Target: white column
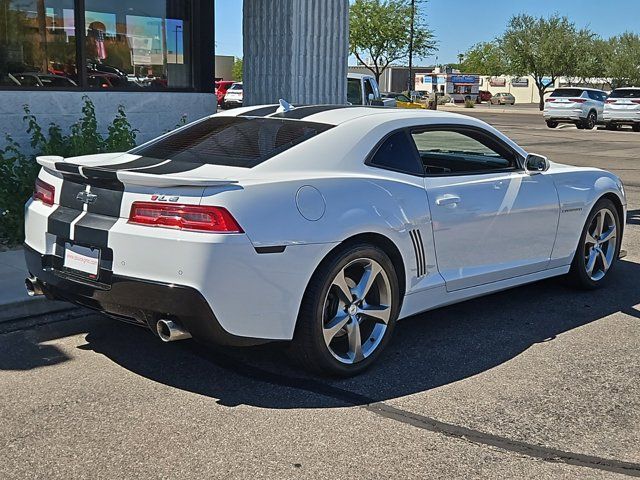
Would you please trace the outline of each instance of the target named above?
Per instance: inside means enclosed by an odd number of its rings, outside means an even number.
[[[348,0],[244,0],[243,15],[244,61],[244,105],[275,103],[282,98],[295,105],[309,104],[346,103],[346,84],[348,53]]]

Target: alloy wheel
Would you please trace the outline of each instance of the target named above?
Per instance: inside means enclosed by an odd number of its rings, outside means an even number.
[[[367,258],[360,258],[350,262],[338,272],[329,289],[323,306],[323,333],[325,344],[334,358],[345,364],[356,364],[367,358],[378,348],[386,333],[392,310],[392,300],[391,285],[386,272],[377,261]]]
[[[613,214],[609,209],[605,208],[597,212],[587,230],[585,238],[584,249],[585,266],[586,272],[590,279],[594,281],[599,281],[605,276],[613,261],[616,250],[617,240],[616,222]]]
[[[595,113],[594,112],[590,112],[587,118],[586,127],[588,129],[592,129],[595,127],[597,118]]]

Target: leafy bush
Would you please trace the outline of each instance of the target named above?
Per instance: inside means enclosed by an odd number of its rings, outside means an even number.
[[[464,107],[467,108],[474,108],[475,106],[475,101],[467,98],[464,102]]]
[[[108,128],[108,134],[105,139],[98,131],[98,123],[95,112],[95,106],[89,98],[85,95],[81,118],[71,126],[69,135],[65,135],[59,125],[51,123],[45,132],[31,112],[28,105],[24,105],[24,119],[30,139],[32,154],[26,155],[23,149],[14,139],[7,135],[5,148],[0,150],[0,242],[11,245],[23,242],[24,204],[31,194],[36,177],[40,168],[35,159],[37,155],[56,155],[67,157],[99,153],[125,151],[135,147],[138,130],[133,129],[127,119],[123,105],[119,106],[116,116]]]

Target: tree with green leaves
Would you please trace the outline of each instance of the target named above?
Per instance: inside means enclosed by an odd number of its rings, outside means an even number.
[[[622,34],[611,38],[608,43],[608,48],[609,52],[607,56],[606,67],[606,76],[611,78],[612,87],[615,88],[623,86],[640,86],[640,35],[630,32],[626,32]]]
[[[544,109],[544,95],[560,76],[571,76],[576,68],[578,47],[578,33],[574,24],[565,17],[554,15],[548,18],[538,18],[525,14],[521,14],[511,18],[501,43],[508,61],[510,73],[518,75],[532,75],[540,97],[539,109]]]
[[[235,57],[234,63],[232,69],[232,78],[234,81],[241,82],[243,79],[243,59],[241,58]]]
[[[350,51],[358,60],[370,70],[378,81],[386,68],[393,63],[408,58],[411,43],[414,56],[419,58],[427,56],[437,49],[433,32],[426,26],[423,2],[415,2],[415,17],[411,2],[404,0],[355,0],[350,7],[350,34],[349,39]]]
[[[466,72],[480,74],[478,75],[497,76],[508,73],[507,61],[503,50],[499,44],[498,39],[491,42],[482,42],[475,45],[464,54],[463,60],[460,65],[461,69]]]

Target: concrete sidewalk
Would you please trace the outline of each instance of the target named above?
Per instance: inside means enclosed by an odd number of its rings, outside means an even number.
[[[26,292],[24,281],[28,274],[22,249],[0,252],[0,323],[9,322],[52,313],[77,309],[78,308],[68,303],[47,300],[44,296],[34,297],[29,297]]]

